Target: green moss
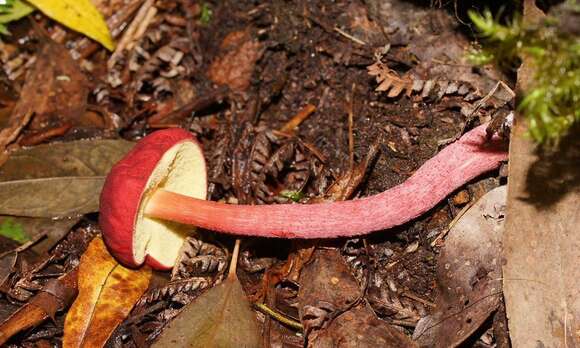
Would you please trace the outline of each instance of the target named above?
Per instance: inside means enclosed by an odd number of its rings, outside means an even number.
[[[211,9],[208,4],[204,2],[201,6],[200,22],[202,25],[206,25],[210,22],[213,15],[213,13]]]
[[[490,12],[486,11],[483,15],[473,12],[468,14],[485,41],[485,48],[469,53],[472,61],[479,64],[495,63],[504,68],[516,67],[522,56],[530,57],[535,69],[535,74],[532,84],[518,106],[519,110],[529,119],[529,135],[539,143],[554,144],[569,131],[574,123],[580,121],[580,38],[561,29],[557,18],[549,16],[539,25],[524,25],[521,18],[515,18],[511,24],[504,25],[495,20]]]
[[[293,201],[294,202],[299,202],[304,196],[304,194],[303,193],[299,191],[294,191],[284,190],[279,193],[279,196],[286,198]]]

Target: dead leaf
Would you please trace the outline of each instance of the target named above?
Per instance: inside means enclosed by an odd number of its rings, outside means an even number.
[[[70,217],[98,211],[99,205],[98,198],[105,176],[113,165],[125,155],[133,146],[131,142],[120,140],[82,140],[73,142],[42,145],[13,152],[10,157],[0,169],[0,214],[42,218]]]
[[[238,347],[253,348],[261,347],[261,336],[256,320],[255,314],[252,310],[235,272],[235,268],[239,247],[239,239],[233,253],[229,276],[224,282],[210,289],[182,309],[178,316],[166,326],[159,338],[152,346],[160,348],[171,347],[175,348],[182,347],[198,347],[202,348],[209,347]]]
[[[4,181],[71,176],[102,176],[108,174],[112,166],[118,161],[134,146],[133,142],[122,140],[94,139],[96,140],[82,140],[63,143],[55,143],[20,149],[11,153],[9,158],[4,165],[0,167],[0,181]]]
[[[5,151],[7,145],[13,142],[18,136],[23,128],[34,118],[31,124],[31,129],[40,129],[61,121],[70,121],[71,123],[85,111],[88,92],[88,86],[86,79],[73,59],[65,48],[49,39],[42,39],[43,44],[36,57],[36,63],[28,74],[18,102],[15,107],[11,116],[8,127],[0,131],[0,153]]]
[[[334,319],[329,325],[326,330],[322,331],[314,342],[308,347],[325,348],[331,348],[338,347],[343,348],[384,347],[413,348],[418,346],[401,331],[396,329],[387,323],[377,318],[372,309],[365,305],[359,305]]]
[[[218,59],[213,62],[209,68],[208,75],[210,79],[216,83],[229,86],[232,90],[241,91],[245,91],[249,86],[256,62],[262,55],[263,51],[262,46],[259,42],[252,39],[248,31],[231,32],[224,39],[221,46],[221,52]]]
[[[358,303],[362,295],[359,285],[344,262],[338,249],[316,249],[311,262],[303,268],[300,277],[300,289],[298,297],[300,317],[305,330],[305,336],[310,347],[415,347],[414,343],[402,333],[387,323],[378,319],[370,307]]]
[[[68,217],[98,211],[99,205],[99,196],[105,179],[104,175],[96,177],[74,177],[48,178],[21,180],[0,183],[0,214],[34,217],[57,218]]]
[[[78,275],[78,284],[79,294],[66,316],[63,341],[63,347],[103,347],[107,340],[114,330],[127,316],[139,298],[147,289],[151,276],[151,271],[148,267],[137,270],[130,270],[117,263],[107,250],[103,240],[97,236],[90,244],[80,260]]]
[[[312,256],[312,261],[303,268],[300,274],[299,283],[301,284],[298,296],[300,318],[305,330],[306,338],[310,341],[315,341],[319,331],[323,330],[338,314],[346,311],[356,303],[362,296],[359,286],[342,259],[338,250],[334,249],[317,249]]]
[[[501,241],[504,222],[505,206],[507,191],[506,186],[501,186],[489,192],[473,205],[457,222],[451,229],[439,256],[437,274],[439,295],[436,304],[436,311],[420,320],[413,335],[414,339],[423,347],[455,347],[459,345],[481,326],[497,308],[501,297]]]

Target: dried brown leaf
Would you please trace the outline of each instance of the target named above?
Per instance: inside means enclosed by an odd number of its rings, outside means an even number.
[[[523,114],[517,113],[510,143],[509,185],[506,227],[503,243],[504,249],[503,286],[511,340],[514,347],[580,347],[580,341],[580,242],[580,192],[578,188],[580,168],[580,138],[577,128],[561,141],[556,151],[538,151],[537,146],[528,135],[528,125]],[[522,64],[517,72],[517,91],[526,93],[535,85],[536,65],[532,56],[523,55]],[[523,17],[525,26],[547,20],[534,1],[524,0],[523,5]]]
[[[323,331],[309,347],[324,348],[331,348],[335,347],[348,348],[362,348],[367,347],[369,348],[380,347],[415,348],[418,346],[403,333],[382,320],[378,319],[371,309],[365,305],[360,305],[335,318],[325,331]]]
[[[419,321],[413,336],[422,347],[456,347],[478,329],[491,314],[496,310],[501,298],[501,252],[500,244],[502,235],[507,191],[505,185],[490,191],[465,213],[451,229],[439,257],[437,273],[439,295],[436,305],[436,311]]]
[[[38,146],[16,151],[0,169],[0,214],[44,218],[67,217],[98,211],[98,197],[106,174],[115,163],[131,149],[132,143],[121,140],[89,140]]]
[[[39,254],[45,254],[65,236],[69,231],[80,219],[79,217],[61,219],[37,218],[14,216],[0,216],[0,226],[7,220],[8,220],[15,225],[21,227],[25,235],[31,240],[33,240],[43,236],[38,242],[33,245],[30,249]]]
[[[126,317],[137,301],[147,288],[151,277],[151,271],[148,267],[137,270],[130,270],[118,264],[108,252],[101,237],[96,237],[91,243],[81,258],[79,266],[78,281],[79,294],[73,305],[66,316],[63,343],[63,347],[103,347],[107,340],[114,330]]]
[[[222,51],[219,58],[213,62],[209,68],[208,75],[210,79],[216,83],[229,86],[232,90],[241,91],[245,91],[249,86],[256,62],[262,55],[263,51],[262,46],[259,42],[252,39],[247,31],[232,32],[223,40],[222,47]]]
[[[158,340],[151,347],[158,347],[245,347],[252,348],[261,346],[261,337],[254,313],[251,309],[240,284],[236,277],[229,277],[225,281],[206,292],[187,306],[183,310],[164,330]]]
[[[237,240],[235,245],[229,270],[229,275],[225,281],[209,290],[183,308],[174,320],[168,324],[152,347],[245,347],[249,348],[260,347],[261,338],[254,312],[253,312],[236,275],[236,268],[239,251],[240,240]]]
[[[0,181],[7,181],[25,179],[58,177],[67,176],[91,176],[106,175],[112,166],[119,160],[133,147],[134,143],[123,140],[93,139],[95,140],[84,140],[62,143],[55,143],[20,149],[11,153],[9,158],[4,165],[0,167]]]
[[[100,175],[95,177],[68,177],[19,180],[0,183],[0,214],[9,215],[52,218],[57,217],[68,217],[98,211],[99,205],[98,199],[105,177]]]

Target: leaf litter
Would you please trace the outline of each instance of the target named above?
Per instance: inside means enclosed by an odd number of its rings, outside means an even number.
[[[441,140],[456,137],[469,122],[486,122],[496,106],[477,104],[499,79],[493,71],[475,72],[462,58],[460,49],[470,43],[456,31],[453,17],[438,10],[395,0],[384,2],[339,1],[332,4],[316,0],[298,8],[284,4],[231,1],[198,4],[170,0],[147,2],[134,1],[97,4],[117,38],[125,27],[133,28],[108,68],[105,50],[52,22],[39,23],[58,42],[41,45],[37,55],[10,39],[1,49],[8,76],[20,76],[28,70],[27,80],[7,80],[21,95],[2,138],[5,165],[0,167],[0,183],[16,188],[0,200],[0,207],[17,202],[16,216],[9,216],[31,238],[44,237],[11,256],[0,260],[11,268],[0,299],[0,305],[13,301],[25,308],[28,299],[40,294],[46,279],[55,279],[78,266],[88,242],[94,235],[99,181],[130,143],[118,139],[136,140],[157,127],[184,127],[193,131],[205,146],[210,172],[210,199],[238,203],[273,204],[291,199],[301,202],[367,196],[398,184],[435,153]],[[454,216],[473,199],[473,194],[438,205],[433,212],[407,225],[370,237],[321,245],[282,241],[259,241],[248,243],[235,281],[223,279],[225,247],[232,238],[203,231],[194,236],[172,275],[155,273],[150,289],[124,303],[113,323],[77,313],[79,325],[86,325],[86,332],[105,326],[94,346],[113,345],[121,347],[148,346],[156,341],[184,336],[184,341],[201,344],[190,331],[172,328],[190,316],[233,326],[218,316],[231,306],[242,308],[232,315],[248,329],[232,329],[230,339],[242,339],[242,333],[250,335],[248,346],[334,346],[344,341],[346,346],[414,345],[410,338],[419,318],[437,315],[441,299],[438,251],[448,243],[444,233]],[[69,345],[72,325],[66,310],[56,311],[55,322],[41,321],[9,342],[61,344],[63,330]],[[304,325],[286,326],[272,317],[252,311],[245,295],[281,316]],[[69,197],[48,183],[56,178],[72,188],[87,177],[94,185]],[[380,61],[382,68],[380,83],[391,81],[384,94],[373,91],[378,87],[366,69]],[[456,323],[462,339],[490,324],[476,316],[470,325]],[[299,119],[300,125],[290,134],[275,133]],[[41,268],[21,255],[35,251]],[[136,12],[142,13],[143,26],[131,21]],[[14,35],[28,37],[32,32],[25,26]],[[24,144],[51,143],[30,148],[19,148]],[[77,216],[53,221],[53,216]],[[193,306],[198,313],[184,314]],[[125,277],[118,286],[130,284]],[[396,75],[405,81],[396,85]],[[472,120],[465,116],[475,109]],[[359,332],[373,332],[363,338]],[[24,64],[31,57],[36,63]],[[496,180],[485,191],[498,185]]]

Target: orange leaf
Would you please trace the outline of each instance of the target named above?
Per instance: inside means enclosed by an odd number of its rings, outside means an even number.
[[[115,329],[129,313],[136,302],[148,287],[151,275],[151,271],[148,267],[137,270],[128,269],[118,264],[108,252],[101,238],[95,238],[91,243],[81,258],[78,276],[78,283],[79,295],[66,316],[63,341],[63,347],[102,347]]]

